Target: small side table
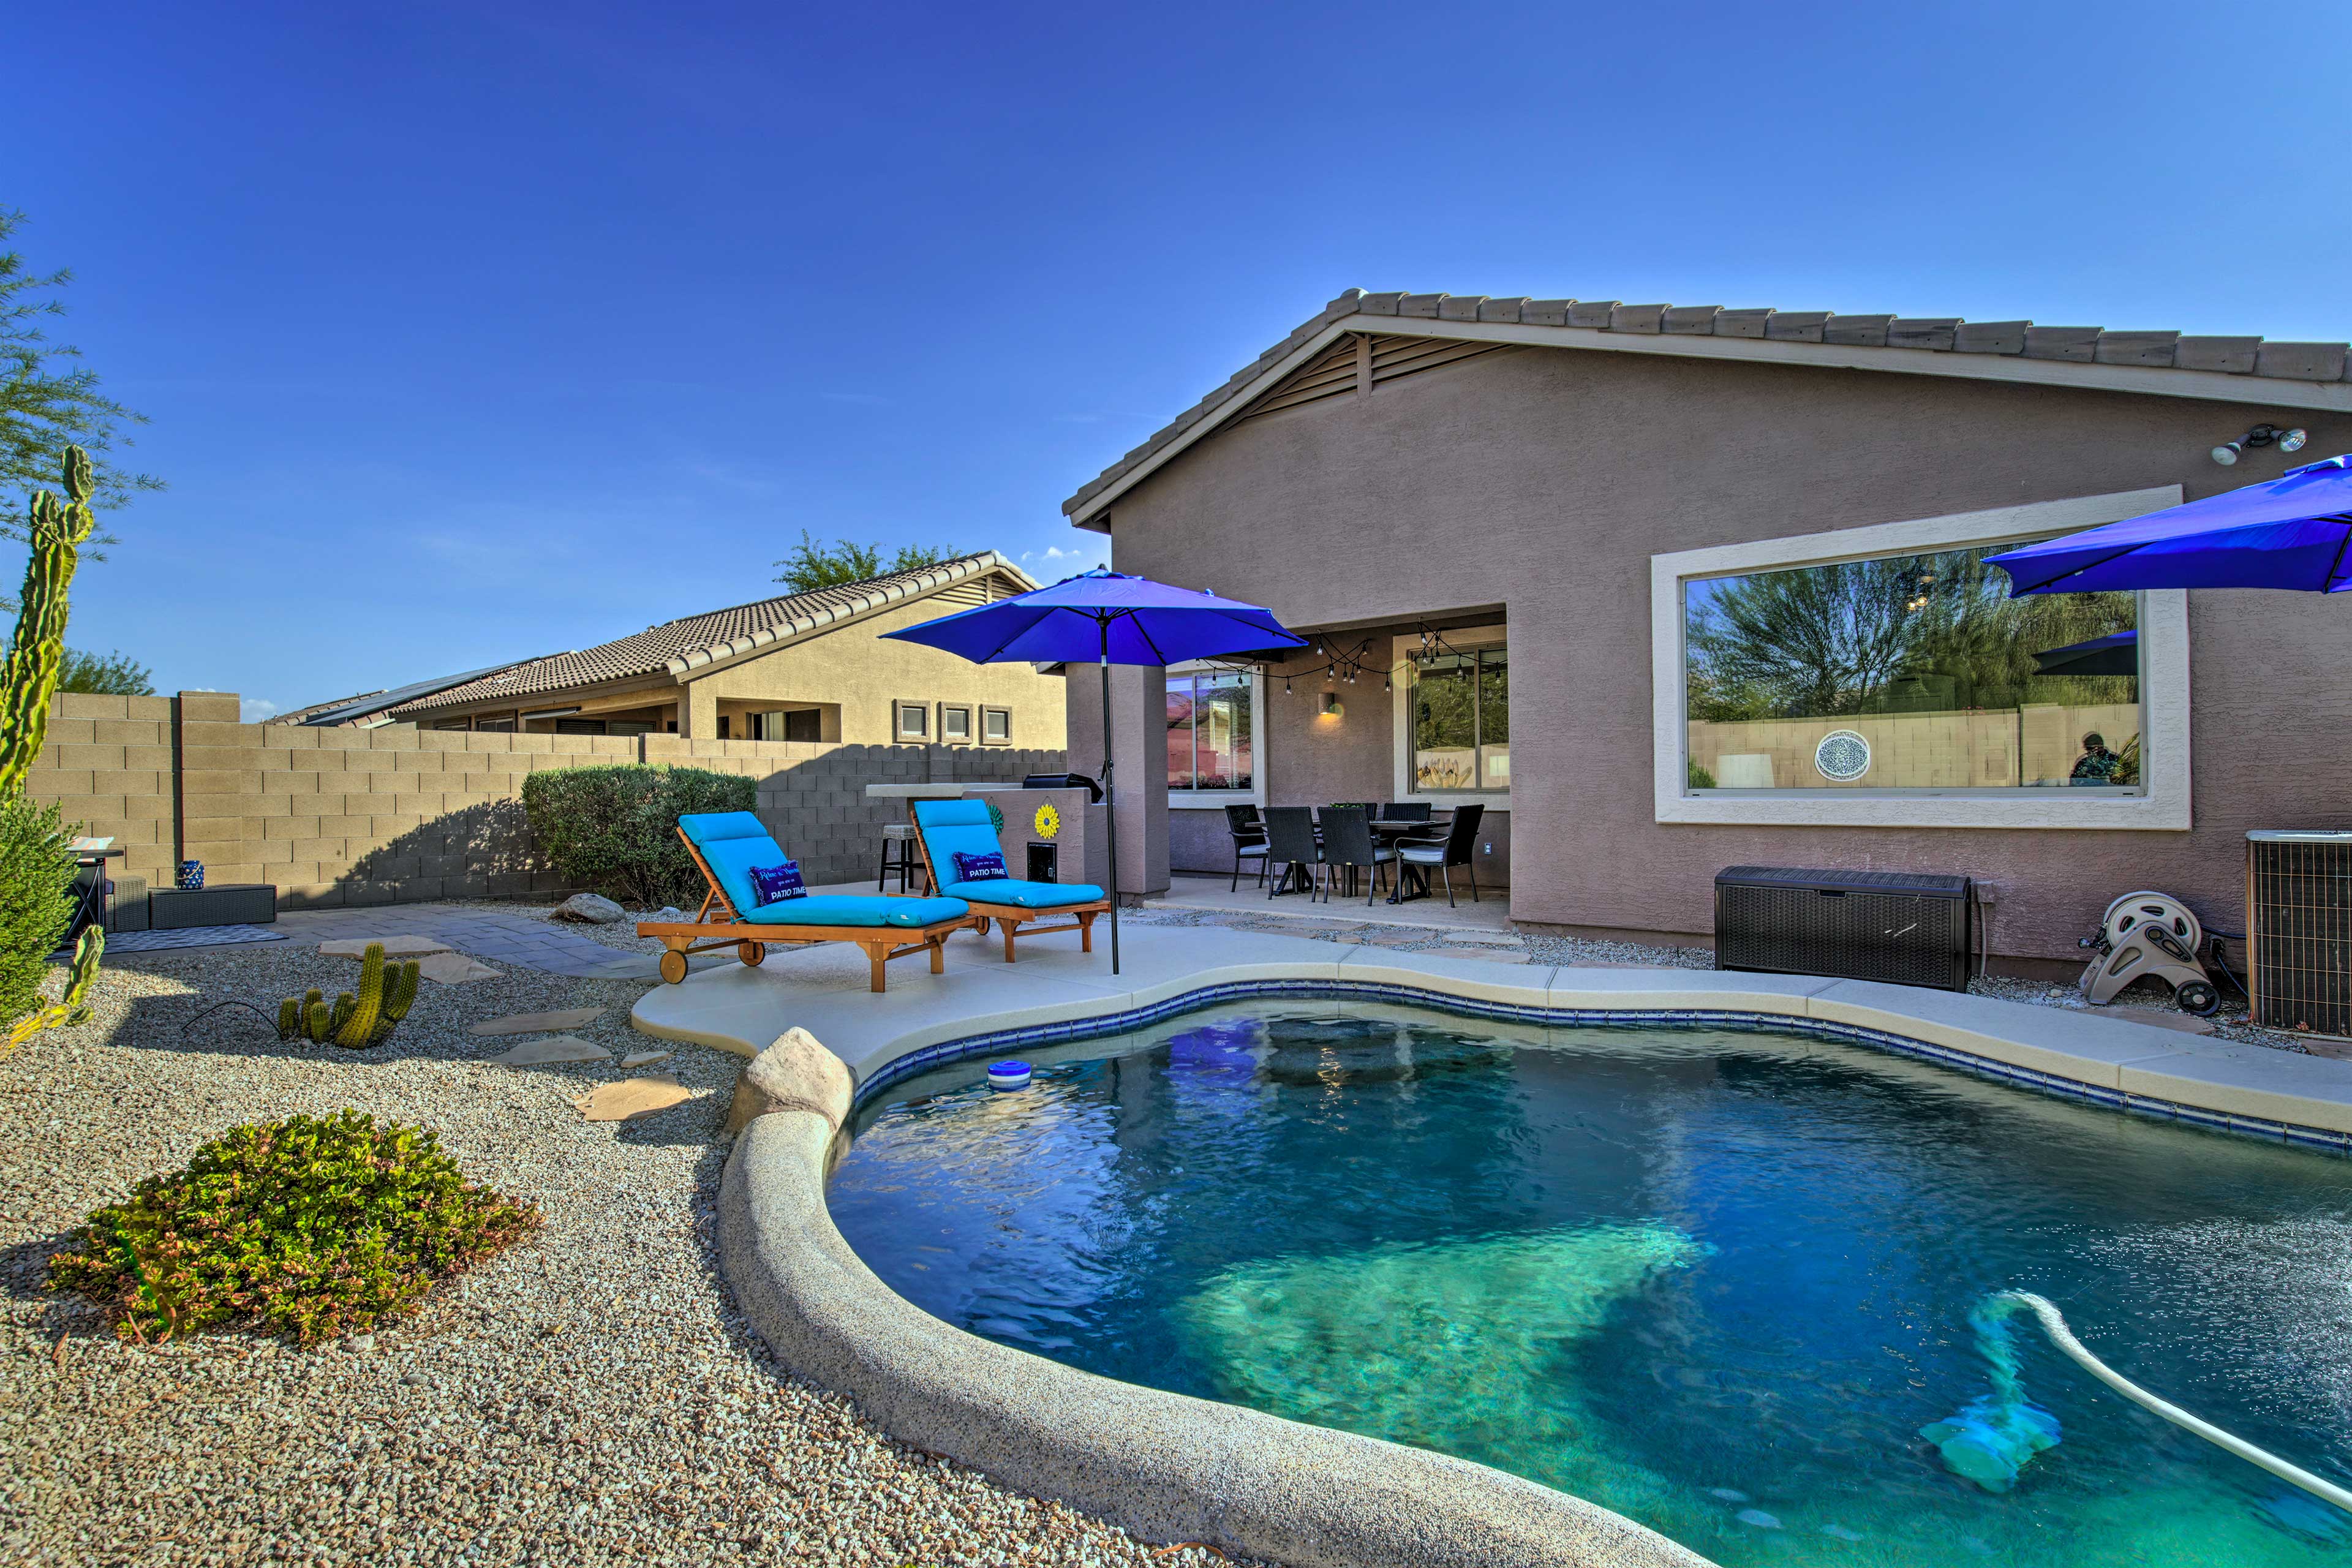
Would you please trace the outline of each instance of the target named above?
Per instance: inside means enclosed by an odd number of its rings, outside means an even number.
[[[84,929],[95,923],[102,931],[109,929],[110,899],[114,889],[112,881],[106,876],[106,860],[124,858],[125,850],[118,846],[100,849],[75,849],[77,871],[71,891],[76,908],[63,944],[71,949]]]
[[[155,889],[149,892],[150,929],[161,931],[241,924],[275,923],[277,890],[273,884],[221,884],[197,889]]]

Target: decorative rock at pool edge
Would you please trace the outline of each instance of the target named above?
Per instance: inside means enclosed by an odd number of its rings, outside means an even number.
[[[822,1119],[836,1132],[847,1120],[855,1096],[855,1086],[847,1067],[803,1028],[792,1027],[780,1036],[742,1070],[722,1133],[736,1133],[757,1117],[779,1110],[803,1110]]]

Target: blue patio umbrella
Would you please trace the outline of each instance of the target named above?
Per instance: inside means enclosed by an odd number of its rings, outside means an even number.
[[[1113,971],[1118,971],[1118,887],[1109,674],[1111,664],[1157,667],[1223,655],[1271,652],[1306,647],[1262,607],[1100,568],[1045,587],[885,635],[942,649],[975,662],[1082,663],[1092,659],[1101,666],[1106,827],[1110,833],[1110,905]]]
[[[2010,573],[2012,596],[2116,590],[2231,587],[2255,587],[2332,593],[2352,587],[2352,456],[2339,456],[2291,469],[2276,479],[1993,555],[1988,561]]]

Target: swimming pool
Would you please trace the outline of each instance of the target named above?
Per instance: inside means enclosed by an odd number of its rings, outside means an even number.
[[[2132,1117],[1844,1045],[1769,1032],[1524,1027],[1379,1005],[1324,1003],[1217,1008],[1128,1036],[1022,1053],[1039,1069],[1029,1089],[992,1095],[981,1059],[909,1079],[862,1110],[827,1198],[843,1236],[893,1289],[949,1323],[1090,1372],[1471,1458],[1601,1502],[1727,1563],[2297,1564],[2352,1562],[2352,1521],[2111,1394],[2036,1338],[2023,1342],[2026,1389],[2063,1424],[2063,1438],[1999,1495],[1952,1476],[1917,1431],[1987,1390],[1987,1368],[1966,1317],[1988,1290],[2019,1287],[2056,1300],[2087,1344],[2132,1378],[2247,1438],[2341,1481],[2352,1433],[2352,1164],[2339,1157]]]

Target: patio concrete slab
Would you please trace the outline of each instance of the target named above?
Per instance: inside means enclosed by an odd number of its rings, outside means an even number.
[[[1245,877],[1239,889],[1228,889],[1226,878],[1172,875],[1168,891],[1146,900],[1146,908],[1171,910],[1208,910],[1298,920],[1304,924],[1318,920],[1367,921],[1379,924],[1455,928],[1500,931],[1509,931],[1509,901],[1506,890],[1487,888],[1479,901],[1472,902],[1465,887],[1451,909],[1442,895],[1391,906],[1381,896],[1367,906],[1360,893],[1354,900],[1342,897],[1311,902],[1301,893],[1270,898]]]
[[[1570,965],[1555,970],[1549,990],[1549,1005],[1558,1008],[1647,1010],[1732,1010],[1804,1017],[1807,1000],[1816,992],[1837,983],[1824,978],[1662,967],[1604,968]]]
[[[1001,1028],[1022,1027],[1119,1011],[1129,1003],[1128,991],[1079,977],[1047,973],[1026,963],[1011,970],[966,968],[939,977],[922,972],[877,995],[863,982],[825,991],[775,983],[761,972],[738,967],[656,989],[639,1001],[631,1017],[635,1028],[659,1037],[703,1044],[747,1057],[755,1056],[791,1027],[803,1028],[835,1054],[860,1078],[898,1055],[944,1040]]]
[[[1349,950],[1338,967],[1339,980],[1429,987],[1464,997],[1526,1006],[1546,1006],[1555,971],[1551,966],[1498,963],[1484,959],[1425,952],[1409,952],[1358,946]]]
[[[2276,1132],[2284,1123],[2352,1134],[2352,1062],[2245,1045],[2221,1045],[2197,1040],[2172,1055],[2143,1058],[2122,1067],[2119,1086],[2126,1094],[2163,1100],[2221,1114],[2250,1131]]]
[[[2075,1010],[2038,1006],[1982,996],[1872,982],[1839,981],[1828,984],[1811,997],[1811,1016],[1898,1035],[2010,1065],[2106,1089],[2119,1089],[2125,1064],[2172,1056],[2198,1044],[2172,1031]]]

